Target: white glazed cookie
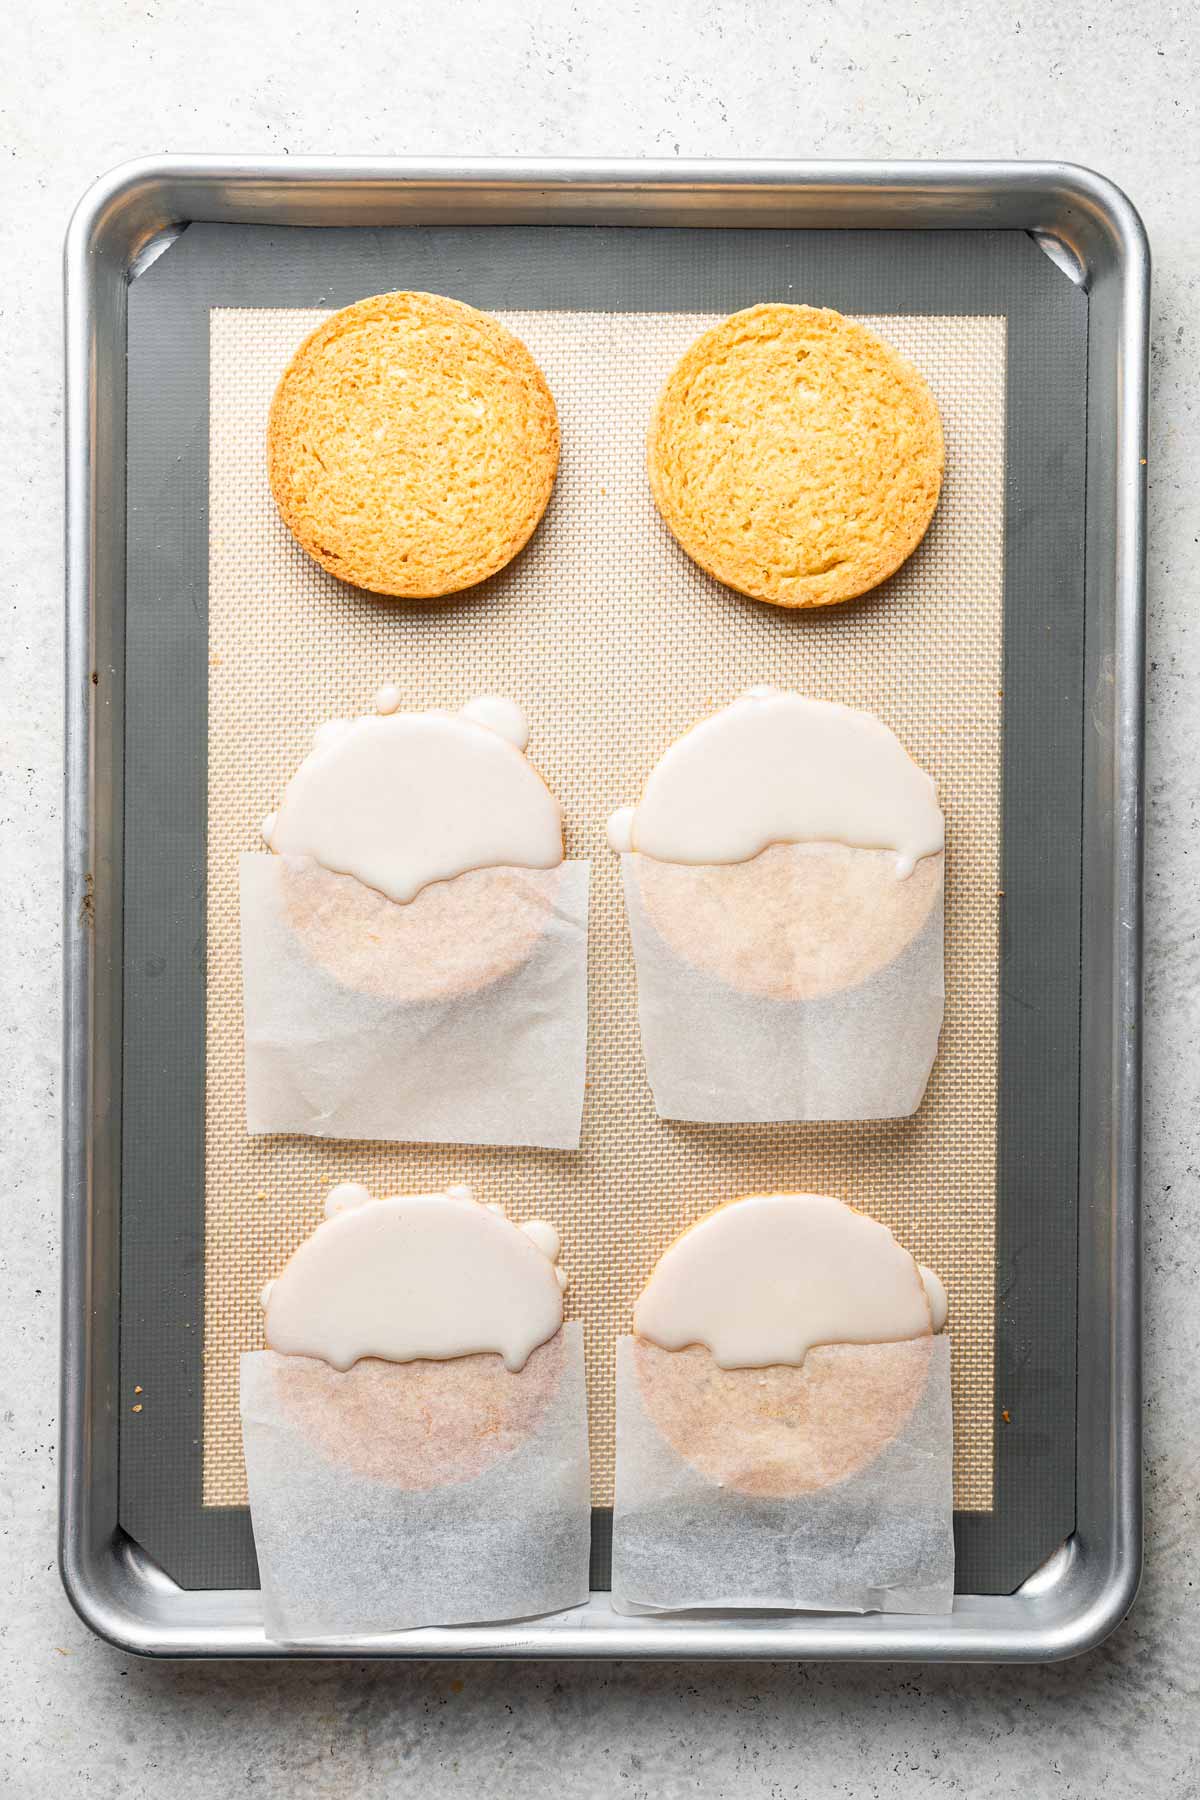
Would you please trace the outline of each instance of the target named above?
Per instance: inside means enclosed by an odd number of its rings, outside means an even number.
[[[661,1257],[634,1310],[635,1360],[639,1390],[647,1413],[677,1453],[718,1484],[763,1497],[795,1496],[845,1479],[874,1459],[906,1424],[927,1382],[933,1332],[945,1322],[945,1295],[937,1276],[921,1269],[885,1227],[830,1196],[758,1195],[727,1202],[688,1229]]]
[[[613,814],[608,831],[613,848],[634,854],[634,874],[647,918],[661,937],[686,962],[742,992],[778,999],[816,999],[858,986],[892,963],[918,935],[943,898],[944,824],[934,785],[884,723],[864,712],[763,686],[755,689],[695,726],[668,748],[648,778],[640,803]]]
[[[287,861],[282,887],[286,921],[313,961],[348,989],[406,1003],[443,1000],[482,989],[521,968],[539,942],[554,905],[563,853],[561,807],[524,753],[529,729],[520,708],[503,696],[479,696],[457,712],[401,713],[399,689],[389,683],[379,691],[373,715],[326,723],[286,788],[280,807],[263,822],[264,842]]]
[[[498,1208],[479,1204],[466,1186],[438,1194],[372,1200],[362,1185],[348,1182],[329,1193],[326,1218],[264,1292],[266,1343],[275,1353],[271,1376],[284,1413],[324,1458],[348,1469],[413,1490],[469,1480],[512,1452],[535,1431],[560,1386],[564,1363],[558,1234],[543,1220],[516,1226]]]

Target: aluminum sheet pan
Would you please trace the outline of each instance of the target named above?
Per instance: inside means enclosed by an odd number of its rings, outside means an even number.
[[[1140,1571],[1140,1385],[1138,1221],[1141,779],[1145,391],[1149,260],[1139,221],[1122,194],[1086,170],[1037,165],[483,164],[269,160],[254,164],[170,159],[118,169],[83,200],[67,243],[68,563],[62,1571],[69,1596],[94,1630],[132,1650],[163,1655],[268,1655],[254,1591],[180,1589],[117,1525],[121,963],[119,931],[124,560],[125,309],[128,278],[190,221],[283,225],[568,224],[1027,230],[1089,294],[1086,552],[1086,718],[1082,795],[1083,933],[1076,1531],[1014,1595],[959,1596],[950,1619],[825,1618],[631,1619],[614,1615],[603,1592],[571,1621],[423,1631],[365,1643],[355,1654],[403,1656],[720,1656],[1033,1660],[1067,1655],[1095,1644],[1129,1607]]]

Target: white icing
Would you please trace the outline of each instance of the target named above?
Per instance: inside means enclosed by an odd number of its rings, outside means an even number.
[[[939,1276],[931,1269],[924,1265],[919,1265],[919,1270],[926,1292],[929,1304],[934,1332],[940,1332],[944,1327],[948,1314],[948,1300],[945,1288]]]
[[[374,704],[376,713],[382,716],[392,714],[398,710],[401,699],[400,687],[393,683],[386,683],[380,687],[376,695]]]
[[[484,695],[474,698],[462,707],[460,715],[495,732],[512,744],[518,751],[524,751],[528,744],[529,728],[524,714],[516,703],[506,698],[492,695]]]
[[[298,1249],[266,1293],[265,1335],[268,1347],[279,1352],[312,1356],[344,1371],[365,1356],[397,1362],[454,1358],[489,1351],[500,1355],[510,1371],[522,1368],[533,1350],[553,1336],[562,1324],[562,1294],[554,1264],[530,1235],[459,1191],[353,1202],[336,1208]],[[357,1184],[344,1184],[330,1198]]]
[[[610,816],[607,826],[607,836],[611,848],[619,854],[630,852],[633,848],[633,831],[635,816],[635,808],[627,806],[618,809]]]
[[[364,1183],[346,1182],[337,1185],[327,1194],[324,1206],[325,1218],[333,1218],[336,1214],[370,1202],[371,1195]]]
[[[352,721],[341,719],[331,719],[318,726],[313,737],[313,749],[328,747],[338,742],[351,727]]]
[[[520,1227],[541,1252],[553,1263],[557,1262],[560,1252],[560,1237],[555,1227],[546,1221],[535,1219],[526,1222]]]
[[[485,722],[465,712],[392,713],[331,722],[317,731],[314,746],[289,783],[267,838],[273,852],[311,858],[334,872],[353,876],[397,902],[410,901],[424,886],[475,869],[507,865],[541,869],[556,867],[563,859],[561,808],[517,745],[528,736],[524,718],[513,704],[490,696],[477,703],[489,714]]]
[[[911,759],[894,733],[871,714],[771,688],[757,687],[697,725],[669,748],[649,776],[641,801],[628,820],[624,808],[611,819],[608,833],[614,849],[637,851],[663,861],[690,864],[726,864],[749,860],[773,843],[827,842],[897,852],[897,874],[908,875],[918,859],[944,848],[944,823],[933,780]]]
[[[277,814],[273,812],[265,816],[260,828],[261,835],[266,844],[270,846],[277,818]]]
[[[703,1344],[722,1368],[801,1365],[808,1350],[817,1344],[891,1342],[930,1334],[931,1306],[916,1262],[885,1227],[831,1197],[811,1195],[762,1195],[743,1198],[716,1209],[674,1243],[659,1261],[634,1310],[634,1332],[668,1350]]]

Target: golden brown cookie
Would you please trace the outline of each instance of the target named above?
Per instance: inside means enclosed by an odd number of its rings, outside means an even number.
[[[848,1479],[875,1459],[905,1425],[925,1387],[934,1339],[928,1336],[893,1343],[828,1345],[811,1348],[802,1365],[722,1370],[703,1346],[667,1351],[641,1338],[635,1340],[635,1365],[639,1390],[646,1412],[677,1453],[715,1483],[760,1497],[781,1498],[812,1492]]]
[[[401,1364],[365,1357],[344,1373],[313,1357],[272,1354],[274,1388],[285,1416],[323,1458],[339,1466],[405,1490],[426,1489],[468,1481],[519,1448],[537,1429],[563,1378],[565,1341],[562,1330],[532,1352],[522,1371],[510,1372],[498,1354],[477,1354],[449,1360],[418,1360]]]
[[[944,852],[921,858],[909,876],[897,877],[895,853],[830,844],[774,844],[746,863],[695,866],[662,862],[640,854],[634,858],[634,874],[647,919],[680,958],[740,991],[785,1000],[816,999],[856,987],[892,963],[918,935],[943,895]]]
[[[936,403],[922,375],[872,332],[830,309],[764,303],[739,312],[703,333],[679,361],[660,396],[648,433],[648,472],[654,499],[668,527],[695,562],[726,585],[757,599],[796,608],[827,605],[861,595],[891,575],[922,541],[938,502],[944,466],[944,439]]]
[[[309,555],[338,578],[380,595],[414,598],[441,597],[480,582],[504,567],[529,539],[548,503],[559,460],[559,430],[553,398],[527,347],[490,316],[458,301],[424,293],[402,292],[369,297],[330,316],[307,337],[284,372],[270,409],[266,452],[271,489],[285,523]]]
[[[286,919],[310,958],[346,989],[406,1003],[446,1000],[481,989],[515,972],[528,960],[542,936],[553,908],[562,869],[493,868],[467,871],[451,879],[426,885],[408,902],[398,904],[352,876],[339,875],[309,860],[287,859],[283,877],[283,902]]]

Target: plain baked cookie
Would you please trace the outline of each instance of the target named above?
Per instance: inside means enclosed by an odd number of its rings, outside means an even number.
[[[267,454],[270,487],[285,523],[306,552],[338,578],[383,596],[438,598],[476,584],[504,568],[531,536],[547,505],[557,471],[560,437],[554,402],[543,376],[524,344],[488,315],[458,301],[424,293],[400,292],[367,298],[330,316],[307,337],[284,372],[269,412]]]
[[[681,358],[659,398],[648,434],[648,472],[654,499],[668,527],[693,560],[725,585],[757,599],[795,608],[829,605],[865,593],[893,573],[922,541],[938,502],[944,467],[944,440],[937,406],[923,376],[872,332],[832,310],[764,303],[739,312],[703,333]]]

